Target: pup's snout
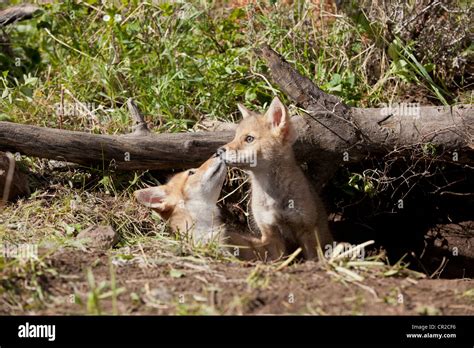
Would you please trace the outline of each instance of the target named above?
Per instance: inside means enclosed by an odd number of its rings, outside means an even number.
[[[225,147],[221,147],[217,150],[216,155],[217,156],[221,157],[219,156],[221,156],[226,152],[226,148]]]

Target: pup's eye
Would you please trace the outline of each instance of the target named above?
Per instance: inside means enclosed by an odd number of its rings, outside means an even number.
[[[253,142],[255,138],[253,136],[249,135],[247,135],[245,139],[246,142],[249,143]]]
[[[195,170],[189,170],[188,173],[189,177],[190,176],[195,174]]]

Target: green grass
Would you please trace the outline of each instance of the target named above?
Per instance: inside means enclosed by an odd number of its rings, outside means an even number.
[[[58,126],[58,109],[62,99],[66,105],[63,127],[71,129],[107,133],[127,131],[129,121],[124,103],[130,97],[134,97],[150,122],[154,123],[160,132],[176,132],[189,129],[203,117],[236,120],[236,102],[263,107],[276,91],[263,77],[266,71],[264,64],[253,55],[253,49],[267,42],[304,73],[328,92],[341,96],[348,104],[360,106],[373,106],[393,100],[401,84],[427,85],[434,97],[445,103],[444,92],[429,74],[429,64],[421,65],[402,42],[396,40],[389,52],[397,52],[395,57],[380,56],[371,38],[377,26],[355,22],[342,15],[325,17],[321,9],[310,3],[288,9],[281,5],[229,9],[207,1],[156,4],[136,1],[117,1],[104,5],[91,0],[84,2],[67,2],[44,5],[42,14],[33,20],[22,22],[8,28],[13,56],[0,53],[2,119],[48,126]],[[78,102],[85,104],[90,110],[68,110],[68,104]],[[382,67],[374,82],[374,72],[366,67],[374,62]]]

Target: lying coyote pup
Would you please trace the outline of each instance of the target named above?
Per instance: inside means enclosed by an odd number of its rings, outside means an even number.
[[[234,140],[218,150],[219,155],[227,163],[243,169],[247,169],[250,173],[252,193],[251,209],[257,225],[262,235],[259,246],[264,247],[268,252],[268,259],[274,260],[291,252],[290,248],[301,247],[303,251],[303,256],[307,259],[313,259],[317,257],[318,240],[322,248],[327,244],[332,242],[332,237],[328,229],[327,216],[323,205],[319,197],[313,190],[295,159],[292,146],[296,139],[296,134],[287,110],[278,98],[274,99],[265,115],[260,115],[247,109],[242,105],[238,105],[243,117],[236,131]]]
[[[167,184],[135,191],[134,195],[140,203],[154,210],[165,220],[170,224],[172,230],[177,233],[183,233],[191,236],[194,242],[203,243],[208,243],[213,240],[229,246],[230,251],[241,259],[248,260],[256,259],[258,252],[258,248],[253,249],[252,236],[232,231],[225,227],[221,219],[219,209],[216,205],[223,185],[226,173],[226,166],[219,157],[213,156],[198,168],[185,171],[174,175]],[[238,247],[238,254],[234,251]]]

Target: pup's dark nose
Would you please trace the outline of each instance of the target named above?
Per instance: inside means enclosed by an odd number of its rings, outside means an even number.
[[[218,149],[216,153],[216,156],[220,156],[226,152],[226,148],[224,147],[222,147]]]

